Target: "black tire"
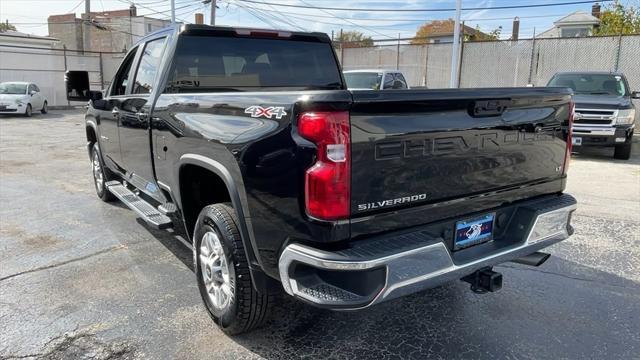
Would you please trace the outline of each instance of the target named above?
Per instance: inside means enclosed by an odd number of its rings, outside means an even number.
[[[630,140],[629,142],[624,144],[618,145],[615,146],[614,154],[614,158],[617,159],[623,160],[627,160],[629,159],[631,154],[632,143]]]
[[[253,286],[250,274],[246,255],[239,232],[235,212],[232,207],[227,204],[215,204],[204,207],[199,215],[194,232],[194,258],[198,287],[203,301],[214,322],[226,333],[232,335],[247,332],[263,324],[267,318],[270,311],[270,307],[274,301],[273,296],[257,292]],[[206,235],[211,236],[211,232],[215,233],[225,258],[228,270],[227,275],[232,295],[228,297],[228,302],[225,307],[217,308],[213,302],[213,292],[209,292],[205,284],[202,256],[207,259],[205,252],[206,245],[202,243]],[[213,278],[210,271],[209,278]]]
[[[43,114],[47,114],[48,112],[48,104],[46,100],[43,104],[43,106],[41,110],[42,115]]]
[[[94,143],[92,148],[90,162],[91,160],[92,173],[94,181],[94,185],[96,192],[97,196],[102,200],[106,202],[110,202],[115,200],[116,198],[111,192],[107,190],[105,184],[109,181],[113,179],[113,176],[109,170],[105,167],[99,147],[98,143]],[[101,173],[101,176],[97,175]]]
[[[23,114],[27,117],[32,117],[32,108],[31,104],[27,104],[27,106],[25,110],[25,114]]]

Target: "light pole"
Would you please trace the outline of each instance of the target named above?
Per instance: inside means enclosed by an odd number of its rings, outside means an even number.
[[[91,28],[90,22],[91,20],[90,12],[91,12],[90,0],[85,0],[85,12],[83,24],[83,51],[89,51],[91,46],[90,34]]]
[[[461,7],[462,0],[456,0],[456,8],[454,30],[454,37],[452,47],[451,67],[450,80],[450,88],[454,88],[458,87],[458,70],[460,38],[460,29]]]
[[[215,26],[216,14],[216,0],[211,0],[210,19],[210,25]]]
[[[171,6],[171,23],[174,24],[175,22],[175,0],[170,0]]]

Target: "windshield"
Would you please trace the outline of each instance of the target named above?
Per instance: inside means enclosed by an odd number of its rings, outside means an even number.
[[[379,90],[382,79],[382,73],[368,72],[354,72],[350,73],[344,73],[345,80],[349,89],[368,89]]]
[[[26,94],[27,85],[25,84],[11,83],[0,83],[0,94]]]
[[[604,95],[608,95],[625,96],[627,93],[625,82],[621,76],[608,74],[561,74],[553,77],[547,86],[569,87],[572,88],[575,94]]]
[[[183,92],[271,90],[328,89],[343,89],[338,66],[330,44],[326,43],[275,39],[199,36],[183,36],[178,43],[166,91],[172,93]]]

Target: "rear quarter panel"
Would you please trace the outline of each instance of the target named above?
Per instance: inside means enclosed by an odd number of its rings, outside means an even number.
[[[277,277],[277,255],[284,244],[290,241],[334,240],[349,238],[348,224],[314,222],[307,219],[304,210],[303,185],[304,173],[313,161],[315,146],[296,135],[294,119],[300,111],[342,108],[347,108],[352,98],[348,91],[310,91],[306,92],[270,92],[251,93],[247,92],[200,94],[163,94],[159,96],[153,115],[152,136],[156,174],[158,181],[169,186],[175,195],[179,188],[178,169],[182,166],[185,155],[195,154],[211,159],[220,164],[228,171],[238,191],[249,236],[259,263],[268,274]],[[285,108],[286,115],[280,118],[253,117],[244,110],[255,105],[265,107],[273,106]],[[186,229],[189,234],[193,229]]]

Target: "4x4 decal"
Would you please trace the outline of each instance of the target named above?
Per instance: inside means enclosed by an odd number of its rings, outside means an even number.
[[[284,107],[272,107],[274,106],[267,107],[263,107],[254,105],[244,109],[244,113],[250,114],[253,118],[264,117],[270,119],[275,116],[276,119],[280,119],[287,114]]]

